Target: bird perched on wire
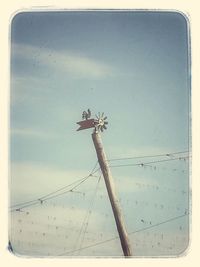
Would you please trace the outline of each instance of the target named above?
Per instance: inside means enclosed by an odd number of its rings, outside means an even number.
[[[82,115],[82,119],[88,120],[91,116],[91,112],[89,108],[87,111],[83,111]]]

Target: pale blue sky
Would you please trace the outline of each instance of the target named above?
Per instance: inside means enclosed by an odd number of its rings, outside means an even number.
[[[41,168],[45,168],[46,172],[56,172],[64,171],[73,173],[87,174],[96,162],[96,157],[91,138],[91,130],[76,132],[77,127],[76,122],[80,120],[83,109],[90,108],[93,114],[104,111],[108,118],[108,129],[101,135],[109,158],[159,154],[171,152],[184,151],[189,150],[189,118],[190,84],[188,45],[188,26],[185,18],[180,14],[173,12],[126,12],[98,11],[71,12],[27,12],[17,14],[12,21],[11,30],[11,163],[12,200],[25,200],[25,189],[16,188],[16,185],[28,170],[43,179]],[[180,167],[180,172],[172,175],[171,171],[143,173],[138,169],[125,168],[113,169],[113,175],[116,180],[124,175],[130,178],[142,176],[142,180],[160,183],[160,175],[166,187],[170,187],[172,183],[180,190],[188,190],[188,165],[185,166],[185,173],[180,173],[183,169],[182,163],[169,163],[165,165],[169,170]],[[188,198],[181,199],[171,193],[170,197],[172,202],[176,199],[183,211],[188,207]],[[165,194],[153,195],[153,202],[167,199],[169,192]],[[57,175],[57,182],[48,179],[48,189],[59,187],[59,177]],[[33,183],[29,196],[36,196],[38,192],[32,179],[28,182]],[[132,217],[127,215],[128,224],[130,228],[134,225]],[[155,216],[151,208],[145,212],[147,217]],[[150,191],[144,195],[146,199],[152,199]],[[125,214],[132,214],[126,205],[124,209]],[[130,194],[126,189],[122,193],[124,197]],[[165,212],[165,218],[171,217],[170,212]],[[141,192],[138,192],[138,198],[141,198]],[[62,176],[60,182],[64,183]]]

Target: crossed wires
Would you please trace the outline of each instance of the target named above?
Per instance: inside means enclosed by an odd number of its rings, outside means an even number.
[[[177,220],[189,215],[188,213],[184,213],[184,214],[174,217],[171,218],[157,223],[144,228],[139,229],[128,233],[130,235],[132,235],[140,232],[145,231],[149,229],[154,228],[167,223]],[[119,239],[119,236],[115,236],[115,237],[105,240],[95,243],[92,244],[81,248],[76,250],[67,251],[63,253],[58,255],[59,256],[63,256],[69,254],[75,253],[77,251],[84,250],[93,247],[109,242]]]
[[[167,157],[167,160],[166,158],[162,158],[157,160],[152,160],[138,163],[134,164],[125,164],[111,165],[108,167],[114,167],[135,166],[151,166],[148,164],[153,164],[171,161],[181,160],[185,160],[184,161],[190,157],[188,154],[189,151],[179,151],[179,152],[160,154],[156,155],[142,156],[135,157],[117,158],[106,160],[109,162],[117,161],[121,160],[140,159],[146,158]],[[185,213],[184,214],[162,221],[155,224],[153,224],[144,228],[139,229],[128,233],[130,235],[135,234],[139,232],[145,231],[149,229],[154,228],[159,226],[179,219],[184,217],[188,215],[189,214]],[[73,250],[60,254],[59,256],[63,256],[69,254],[74,255],[74,253],[78,252],[78,253],[82,250],[83,250],[103,244],[109,242],[119,239],[118,235],[117,237],[112,238],[95,243],[84,247],[81,245],[79,249],[76,249],[76,245]],[[85,228],[87,229],[87,223]],[[84,223],[84,221],[82,226],[83,228]],[[83,237],[85,233],[86,232],[84,232]],[[185,154],[187,155],[182,155]],[[82,232],[82,227],[81,230]]]
[[[97,161],[91,172],[86,176],[73,182],[72,183],[58,189],[42,196],[36,199],[35,199],[28,201],[23,202],[10,206],[10,212],[19,211],[20,211],[24,208],[40,204],[43,204],[43,202],[50,200],[50,199],[58,197],[67,193],[71,192],[77,193],[74,190],[91,177],[95,177],[95,175],[94,175],[99,169],[96,170],[96,168],[98,163]],[[71,188],[67,190],[66,190],[67,188]]]
[[[96,197],[99,186],[100,181],[101,179],[101,175],[100,175],[95,188],[94,193],[90,202],[90,205],[88,211],[87,211],[85,216],[79,233],[77,239],[75,243],[74,251],[76,252],[80,252],[82,248],[83,243],[85,238],[85,234],[86,234],[89,223],[89,220],[91,216],[95,201],[95,197]],[[77,249],[78,243],[80,239],[80,244],[79,249]],[[82,234],[82,239],[81,237]]]
[[[19,203],[11,206],[10,209],[11,212],[16,211],[21,211],[21,209],[35,205],[41,204],[45,201],[58,197],[69,192],[75,192],[77,191],[72,191],[75,189],[89,178],[89,177],[94,176],[94,174],[100,170],[100,168],[95,169],[97,168],[98,162],[96,162],[96,163],[90,174],[74,182],[47,194],[40,197],[39,198],[24,202]],[[143,167],[148,166],[152,166],[148,164],[153,164],[172,161],[179,160],[184,160],[184,161],[190,157],[190,155],[177,157],[178,154],[182,154],[190,152],[188,151],[181,151],[177,152],[161,154],[144,156],[131,157],[119,158],[109,159],[108,162],[123,160],[138,159],[148,158],[159,157],[171,157],[167,159],[164,159],[154,160],[144,162],[136,163],[121,164],[111,165],[108,167],[114,168],[118,167],[139,166]],[[66,191],[66,189],[70,187],[70,186],[75,185],[71,189]]]
[[[11,206],[10,209],[11,212],[16,211],[21,211],[23,208],[43,203],[43,202],[70,192],[79,192],[74,190],[91,177],[101,169],[97,168],[98,162],[97,162],[91,172],[86,176],[73,182],[73,183],[67,185],[54,191],[33,200],[19,203]],[[88,212],[87,212],[82,225],[78,236],[77,241],[73,250],[60,254],[59,256],[70,254],[77,252],[79,253],[82,250],[102,244],[114,240],[118,239],[120,237],[115,237],[102,241],[83,247],[83,244],[88,226],[90,215],[91,217],[92,208],[94,204],[94,200],[96,195],[101,175],[98,180],[90,206]],[[144,156],[137,157],[121,158],[109,159],[108,162],[112,162],[121,160],[138,159],[148,158],[161,157],[167,157],[167,159],[162,158],[157,160],[152,160],[144,162],[133,164],[125,164],[111,165],[110,167],[136,166],[151,166],[147,164],[152,164],[178,160],[184,160],[184,161],[190,157],[190,155],[182,155],[190,151],[180,151],[182,152],[177,152],[164,154]],[[128,233],[131,235],[163,224],[179,219],[189,214],[183,214],[150,226]],[[80,244],[79,248],[77,248],[79,242]]]
[[[55,198],[67,193],[72,192],[77,192],[73,190],[75,189],[89,178],[94,175],[94,174],[100,170],[100,168],[96,168],[98,164],[98,162],[96,162],[96,163],[89,175],[73,182],[73,183],[69,184],[65,186],[40,197],[39,198],[24,202],[19,203],[11,206],[10,209],[11,212],[16,211],[20,211],[24,208],[40,204],[43,204],[44,201],[47,201],[53,198]],[[111,165],[108,167],[114,168],[118,167],[139,166],[143,167],[148,166],[152,166],[148,164],[152,164],[159,163],[178,160],[184,160],[184,161],[190,157],[190,155],[177,157],[177,155],[187,153],[190,151],[180,151],[178,152],[168,153],[162,154],[143,156],[131,157],[119,158],[109,159],[108,162],[118,161],[122,160],[139,159],[147,158],[162,157],[166,156],[171,158],[165,159],[159,159],[159,160],[136,163],[122,164]],[[75,185],[71,189],[66,191],[66,189],[72,186]]]

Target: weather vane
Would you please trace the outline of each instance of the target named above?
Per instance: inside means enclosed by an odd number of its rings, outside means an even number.
[[[82,118],[83,120],[76,123],[80,126],[77,130],[78,131],[91,128],[95,128],[94,130],[95,132],[99,132],[99,131],[103,132],[104,128],[105,130],[107,129],[106,125],[109,123],[106,121],[107,117],[103,115],[105,114],[103,113],[98,112],[98,117],[96,114],[95,117],[96,117],[95,119],[91,118],[91,112],[89,108],[87,111],[83,111],[82,116]]]

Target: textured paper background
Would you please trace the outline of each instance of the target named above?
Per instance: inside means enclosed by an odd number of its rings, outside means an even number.
[[[199,17],[199,6],[198,2],[194,0],[190,1],[184,1],[170,0],[165,3],[162,1],[117,1],[117,3],[113,1],[55,1],[17,1],[13,2],[10,0],[2,5],[0,17],[1,47],[0,51],[1,65],[0,110],[0,143],[1,147],[0,156],[0,221],[0,262],[2,266],[65,266],[69,264],[73,266],[94,266],[102,266],[102,264],[112,264],[115,266],[122,266],[123,263],[130,267],[136,264],[139,266],[148,266],[151,264],[154,266],[198,266],[200,262],[198,255],[200,236],[200,232],[198,228],[200,224],[199,219],[199,200],[198,193],[200,186],[198,174],[199,172],[198,159],[200,130],[198,101],[200,96],[199,91],[199,64],[200,54],[199,50],[200,44],[199,26],[200,22]],[[91,8],[98,8],[105,9],[110,8],[115,9],[119,8],[124,9],[149,9],[176,10],[185,13],[189,18],[191,26],[192,65],[192,141],[193,151],[192,155],[193,159],[192,170],[192,228],[190,246],[185,257],[170,259],[171,258],[163,259],[144,259],[140,258],[134,259],[76,259],[72,260],[64,259],[28,259],[15,257],[7,251],[8,215],[7,209],[8,205],[8,156],[9,142],[8,138],[9,96],[9,54],[10,22],[13,16],[18,12],[24,10],[33,10],[78,9],[80,8],[84,9]]]

